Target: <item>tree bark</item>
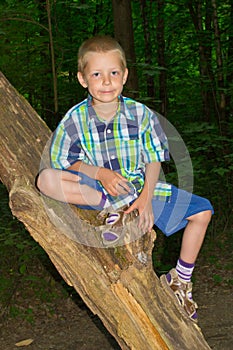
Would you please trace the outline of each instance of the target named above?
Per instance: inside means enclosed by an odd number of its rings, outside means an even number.
[[[138,94],[138,79],[136,67],[136,58],[134,44],[134,37],[132,16],[131,5],[131,0],[112,0],[113,15],[114,23],[114,32],[116,40],[120,43],[125,52],[128,63],[129,69],[129,74],[126,85],[126,91],[127,89],[126,95],[133,98],[136,98]]]
[[[226,89],[224,79],[224,71],[221,42],[221,35],[220,31],[219,24],[217,9],[217,4],[215,0],[212,0],[213,14],[213,22],[214,34],[216,45],[216,55],[217,69],[218,75],[217,79],[218,83],[218,90],[219,100],[218,104],[220,120],[220,129],[221,127],[221,122],[224,122],[226,118],[226,98],[225,91]]]
[[[167,74],[165,58],[165,23],[164,19],[165,15],[164,16],[165,1],[163,0],[159,0],[157,5],[158,13],[157,31],[158,53],[158,65],[162,68],[159,74],[159,90],[160,108],[159,112],[165,117],[167,116],[167,105],[168,101],[167,92]]]
[[[58,99],[57,80],[57,76],[55,58],[54,45],[52,28],[51,11],[51,7],[50,0],[46,0],[46,7],[48,23],[48,29],[50,46],[51,64],[53,80],[53,84],[54,102],[54,111],[55,117],[57,116],[58,112]]]
[[[203,2],[200,0],[195,1],[191,0],[186,3],[187,4],[194,26],[196,33],[198,41],[199,59],[200,81],[201,87],[201,93],[203,109],[203,116],[205,121],[210,122],[211,120],[211,112],[213,109],[218,120],[218,105],[216,95],[215,80],[211,64],[212,60],[211,39],[211,14],[209,9],[211,0],[206,1],[205,12],[205,25],[203,24],[204,20],[203,11]]]
[[[68,226],[71,211],[63,211],[65,204],[53,201],[53,206],[49,208],[49,201],[47,205],[34,186],[34,179],[40,167],[42,153],[50,138],[51,133],[47,126],[28,103],[10,84],[0,72],[0,179],[6,186],[9,192],[9,204],[13,213],[25,226],[33,238],[42,246],[61,275],[67,283],[75,288],[92,312],[98,315],[107,329],[115,338],[122,349],[149,350],[165,349],[180,350],[210,350],[198,326],[187,320],[179,313],[176,305],[164,292],[156,275],[153,270],[151,255],[155,237],[155,233],[145,235],[141,238],[133,242],[116,248],[102,249],[78,243],[79,238],[89,234],[96,236],[94,223],[95,217],[91,211],[77,210],[75,214],[76,220],[74,228]],[[147,259],[139,259],[143,252]]]
[[[144,42],[145,56],[145,63],[148,68],[148,70],[152,69],[152,55],[153,57],[152,50],[151,29],[149,23],[150,25],[151,20],[149,15],[152,11],[151,10],[151,2],[149,3],[149,7],[146,0],[140,0],[140,6],[143,25]],[[146,78],[147,84],[147,97],[149,97],[154,99],[155,97],[155,89],[154,78],[151,74],[147,74]],[[154,106],[154,102],[153,100],[153,104]]]
[[[230,123],[230,118],[233,114],[233,106],[232,102],[233,98],[232,96],[231,87],[233,84],[233,71],[232,67],[233,57],[233,32],[230,30],[228,34],[227,53],[228,60],[227,61],[226,82],[227,93],[226,96],[226,118]],[[233,28],[233,3],[231,3],[231,5],[229,13],[229,24],[230,28]],[[229,138],[231,133],[229,129],[228,132]]]

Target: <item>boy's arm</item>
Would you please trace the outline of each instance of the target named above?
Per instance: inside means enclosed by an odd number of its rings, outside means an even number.
[[[145,201],[152,201],[153,196],[154,194],[154,190],[158,180],[160,172],[161,167],[161,163],[159,162],[151,162],[153,163],[148,163],[146,164],[145,175],[145,181],[143,189],[140,195]]]
[[[134,210],[137,209],[139,212],[140,217],[139,226],[141,228],[146,232],[148,231],[150,232],[154,224],[154,216],[152,206],[152,199],[154,194],[154,190],[159,177],[161,166],[161,162],[146,163],[145,177],[145,181],[143,189],[139,196],[126,212],[129,213]]]
[[[68,166],[68,170],[73,170],[79,172],[81,172],[94,179],[97,179],[97,174],[100,168],[96,166],[85,164],[85,163],[81,161],[77,161],[69,167]]]
[[[100,181],[102,185],[110,195],[115,196],[122,194],[124,194],[130,191],[129,187],[127,185],[127,179],[125,178],[121,175],[113,170],[102,167],[95,166],[87,164],[81,161],[77,161],[68,168],[68,170],[74,170],[78,172],[81,172],[94,179]]]

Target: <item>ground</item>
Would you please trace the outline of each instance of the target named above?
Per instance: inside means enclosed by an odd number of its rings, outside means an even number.
[[[15,344],[21,341],[31,339],[33,340],[31,344],[22,348],[30,350],[120,350],[119,346],[106,330],[99,319],[88,310],[76,293],[63,282],[52,265],[47,260],[41,261],[37,257],[27,263],[27,269],[22,263],[19,277],[8,292],[6,300],[0,311],[0,350],[13,350],[19,348]],[[232,283],[232,245],[221,236],[216,244],[216,238],[212,247],[208,246],[208,255],[205,251],[205,246],[196,266],[194,278],[194,297],[199,306],[199,324],[210,347],[214,350],[232,350],[233,338],[232,295],[233,288]],[[11,257],[14,261],[14,253]],[[11,267],[12,274],[13,276],[13,267]]]
[[[57,350],[116,350],[120,349],[112,337],[106,331],[97,317],[93,316],[84,306],[75,304],[71,298],[65,299],[62,298],[53,305],[55,311],[53,315],[49,314],[45,307],[38,312],[33,324],[16,318],[1,321],[0,342],[2,350],[12,350],[17,349],[15,343],[27,339],[33,339],[33,344],[23,348],[31,350],[48,350],[52,349]],[[200,319],[200,325],[211,348],[215,350],[228,350],[232,349],[233,340],[232,317],[232,291],[226,289],[222,290],[218,288],[214,288],[211,293],[206,291],[203,295],[197,298],[200,305],[199,315]],[[36,309],[41,309],[32,303],[30,306]]]

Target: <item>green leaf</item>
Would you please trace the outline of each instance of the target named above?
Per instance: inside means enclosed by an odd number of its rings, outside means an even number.
[[[25,274],[26,270],[27,269],[25,264],[22,264],[19,269],[20,274],[23,274],[21,275]]]

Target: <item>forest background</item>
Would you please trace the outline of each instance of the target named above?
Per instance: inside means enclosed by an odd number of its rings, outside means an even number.
[[[233,160],[233,0],[181,0],[173,1],[159,0],[113,1],[101,0],[45,0],[0,0],[0,69],[11,83],[30,103],[52,130],[69,108],[86,97],[86,91],[77,83],[77,49],[84,40],[96,34],[107,34],[116,37],[125,50],[128,58],[128,65],[131,73],[124,94],[135,98],[162,114],[176,128],[183,139],[190,154],[194,173],[194,192],[210,199],[215,209],[215,214],[208,232],[206,245],[211,247],[211,255],[214,249],[232,241]],[[0,243],[2,254],[0,286],[0,298],[6,309],[18,315],[21,311],[11,302],[16,289],[14,279],[9,280],[9,274],[18,280],[25,277],[31,255],[44,253],[30,241],[21,225],[15,222],[8,210],[7,195],[4,186],[0,184],[1,196]],[[161,253],[164,261],[156,260],[155,267],[159,272],[169,265],[178,248],[177,237],[164,244]],[[176,172],[172,164],[166,170],[168,180],[176,184]],[[215,275],[216,282],[220,283],[224,277]],[[8,260],[14,256],[14,269]],[[226,282],[232,285],[232,279]]]

